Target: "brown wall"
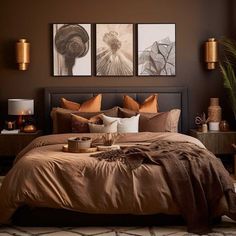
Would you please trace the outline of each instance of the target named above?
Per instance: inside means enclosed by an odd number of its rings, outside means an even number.
[[[222,96],[222,85],[218,71],[206,71],[202,63],[202,44],[209,37],[219,37],[229,34],[232,27],[232,6],[234,1],[230,0],[128,0],[113,1],[109,0],[44,0],[36,1],[28,0],[22,1],[8,0],[1,3],[0,16],[0,104],[1,118],[7,113],[7,99],[12,97],[19,98],[34,98],[37,118],[42,127],[43,121],[43,97],[42,88],[54,86],[134,86],[184,86],[188,88],[189,96],[189,120],[192,127],[195,114],[206,110],[209,98],[213,96]],[[52,45],[51,23],[69,23],[89,23],[176,23],[177,77],[147,78],[136,77],[118,78],[74,77],[61,78],[52,76]],[[25,36],[30,42],[32,48],[30,69],[25,72],[16,70],[14,51],[15,41]]]

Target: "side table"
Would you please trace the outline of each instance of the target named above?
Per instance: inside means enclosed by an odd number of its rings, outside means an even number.
[[[210,151],[217,156],[226,155],[230,155],[234,157],[234,178],[236,178],[236,151],[234,147],[234,144],[236,144],[236,131],[220,132],[222,131],[209,131],[205,133],[197,131],[198,130],[192,129],[190,131],[190,135],[200,140],[205,146]]]
[[[11,167],[14,160],[14,159],[19,152],[25,147],[34,139],[42,135],[44,133],[40,130],[39,130],[34,133],[28,133],[8,134],[0,134],[0,175],[4,175]]]

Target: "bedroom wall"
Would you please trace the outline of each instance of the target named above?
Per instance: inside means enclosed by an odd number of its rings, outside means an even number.
[[[7,98],[35,98],[35,105],[36,115],[39,126],[43,127],[43,88],[54,86],[85,86],[102,86],[106,87],[113,86],[184,86],[188,88],[189,118],[190,127],[193,127],[194,116],[198,113],[206,111],[209,98],[213,96],[221,96],[222,107],[225,107],[224,94],[218,70],[212,71],[206,71],[202,62],[202,44],[209,36],[219,38],[224,35],[229,35],[235,27],[235,19],[231,10],[235,8],[233,0],[180,0],[176,1],[164,0],[121,0],[117,1],[103,0],[96,1],[92,0],[47,0],[35,1],[27,0],[23,1],[10,0],[1,2],[0,25],[0,107],[1,121],[7,113]],[[69,23],[95,23],[176,23],[177,76],[173,77],[152,78],[132,77],[122,78],[74,77],[61,78],[52,76],[52,44],[51,23]],[[15,64],[14,53],[15,41],[25,36],[31,44],[31,63],[28,71],[18,71]]]

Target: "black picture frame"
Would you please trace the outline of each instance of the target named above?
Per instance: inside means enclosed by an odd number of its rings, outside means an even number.
[[[134,50],[135,46],[134,37],[134,23],[100,23],[96,24],[95,33],[95,75],[98,77],[130,77],[135,75],[135,69],[134,64],[135,57]]]
[[[136,55],[137,59],[136,72],[137,76],[148,77],[172,77],[176,76],[176,23],[138,23],[136,26],[136,39],[137,37]]]
[[[93,44],[92,23],[52,23],[53,41],[53,76],[60,77],[81,77],[92,76],[92,58]]]

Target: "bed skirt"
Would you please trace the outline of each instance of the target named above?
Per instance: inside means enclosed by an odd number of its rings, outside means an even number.
[[[83,213],[62,209],[40,208],[31,208],[27,206],[21,206],[15,213],[12,218],[12,222],[14,225],[25,226],[37,227],[44,226],[65,227],[76,226],[80,227],[89,226],[155,226],[178,225],[184,225],[185,223],[183,219],[180,215],[168,215],[164,214],[146,215],[117,214],[91,214]],[[215,224],[221,222],[221,217],[217,217],[212,223]]]

